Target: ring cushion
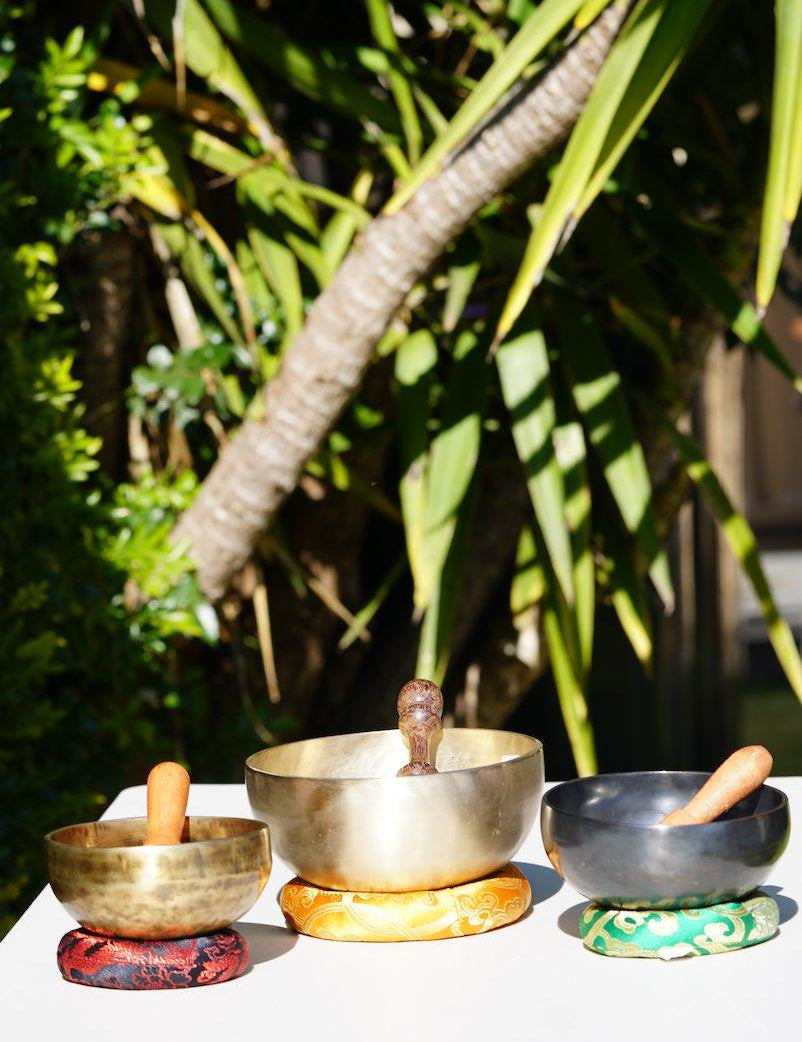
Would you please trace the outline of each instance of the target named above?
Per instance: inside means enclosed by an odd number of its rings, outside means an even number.
[[[653,910],[617,910],[590,903],[580,916],[579,931],[585,947],[592,951],[608,956],[670,959],[688,956],[715,954],[739,949],[766,941],[777,933],[779,922],[779,909],[776,901],[761,890],[742,900],[693,909]]]
[[[478,934],[515,922],[528,909],[531,899],[531,889],[525,876],[516,866],[510,865],[483,879],[449,888],[403,893],[377,893],[343,892],[319,888],[297,877],[284,886],[279,896],[279,904],[289,925],[301,933],[328,940],[384,942],[441,939]]]
[[[224,982],[239,976],[246,970],[248,963],[248,942],[240,933],[228,928],[206,935],[183,939],[159,940],[138,940],[103,936],[81,928],[73,930],[64,935],[59,943],[57,957],[59,969],[65,980],[75,983],[119,990],[171,990]]]

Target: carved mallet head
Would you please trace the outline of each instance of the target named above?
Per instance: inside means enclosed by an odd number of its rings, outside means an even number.
[[[437,770],[433,764],[433,743],[442,726],[443,698],[440,689],[433,682],[423,679],[414,679],[404,685],[399,694],[397,703],[398,715],[398,727],[408,742],[410,754],[409,761],[398,773],[399,777],[435,774]]]

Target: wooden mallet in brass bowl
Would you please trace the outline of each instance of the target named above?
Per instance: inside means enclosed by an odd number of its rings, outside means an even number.
[[[275,851],[301,878],[326,889],[362,892],[410,892],[454,886],[490,874],[510,862],[533,823],[542,794],[544,775],[542,744],[536,739],[512,732],[469,728],[441,729],[442,695],[429,681],[415,680],[404,686],[399,696],[399,729],[311,739],[262,750],[246,759],[246,786],[254,815],[269,823]]]
[[[189,779],[181,766],[167,762],[154,768],[148,779],[148,817],[100,821],[69,826],[49,833],[45,838],[48,873],[55,896],[81,925],[96,933],[117,937],[151,940],[188,937],[215,932],[236,921],[253,905],[265,886],[272,866],[269,833],[263,822],[235,817],[185,817]]]

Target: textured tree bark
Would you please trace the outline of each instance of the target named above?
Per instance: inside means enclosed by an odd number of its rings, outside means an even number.
[[[521,87],[450,160],[440,173],[426,182],[399,212],[373,220],[324,293],[319,297],[265,394],[264,418],[247,420],[207,477],[196,500],[177,525],[175,539],[189,539],[202,590],[214,600],[223,595],[233,574],[244,564],[256,540],[294,486],[303,467],[359,385],[376,344],[409,290],[484,204],[565,137],[578,118],[627,10],[628,4],[618,0],[592,25],[540,79]]]

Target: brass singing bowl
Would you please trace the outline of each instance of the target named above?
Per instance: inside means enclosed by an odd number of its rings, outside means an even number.
[[[265,887],[271,868],[270,834],[262,821],[225,817],[189,817],[184,843],[168,846],[143,846],[147,825],[147,818],[130,818],[73,825],[48,833],[45,842],[49,879],[56,897],[82,926],[100,934],[139,939],[163,939],[194,936],[220,930],[237,920],[252,906]]]
[[[437,774],[396,778],[397,771],[407,763],[410,754],[399,730],[381,731],[299,741],[258,752],[246,759],[246,785],[253,813],[269,824],[275,851],[301,878],[324,888],[351,891],[400,892],[447,887],[480,878],[504,866],[514,855],[533,824],[543,790],[544,773],[542,743],[518,733],[480,729],[443,730],[436,753]]]

